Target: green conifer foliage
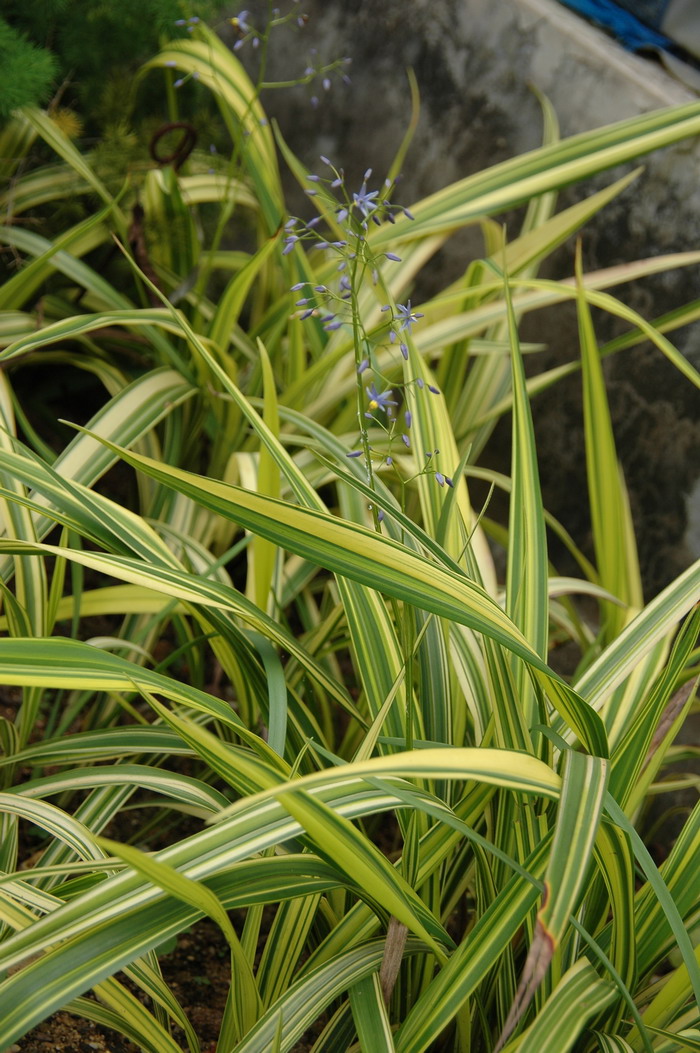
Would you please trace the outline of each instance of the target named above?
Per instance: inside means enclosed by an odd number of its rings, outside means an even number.
[[[119,117],[124,117],[125,99],[134,73],[159,47],[162,38],[184,34],[186,30],[176,26],[176,20],[196,15],[211,23],[223,5],[222,0],[194,0],[190,4],[177,0],[96,0],[70,4],[63,0],[3,0],[0,22],[0,121],[6,119],[14,109],[24,105],[46,104],[55,92],[60,91],[62,104],[78,112],[88,134],[100,136],[105,125],[117,118],[111,100],[119,98]],[[148,109],[148,100],[141,98],[141,105]]]
[[[0,17],[0,69],[2,73],[0,80],[0,120],[6,119],[12,111],[22,106],[47,102],[55,79],[58,64],[54,55],[49,51],[32,43],[25,34],[14,29],[4,19]]]

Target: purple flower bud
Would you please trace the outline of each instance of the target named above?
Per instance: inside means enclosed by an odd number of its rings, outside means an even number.
[[[318,108],[319,103],[319,99],[316,95],[312,95],[310,98],[310,104],[314,109]]]
[[[310,174],[306,177],[308,181],[315,182],[319,182],[321,177],[315,174]]]
[[[357,451],[353,451],[346,454],[346,457],[351,458],[357,458],[361,456],[362,456],[362,452],[363,451],[359,450]]]
[[[307,229],[312,230],[322,222],[322,217],[316,216],[311,219],[307,224]]]
[[[408,361],[409,354],[407,345],[403,343],[400,344],[400,349],[404,359]]]
[[[337,214],[337,218],[339,222],[343,222],[347,218],[348,214],[348,210],[345,208],[341,208]]]
[[[419,377],[420,378],[416,378],[416,383],[418,387],[421,391],[424,387],[424,383],[423,379]]]
[[[362,374],[369,366],[369,359],[364,358],[357,368],[357,373]]]
[[[322,155],[320,155],[320,160],[325,164],[330,167],[333,167],[331,162],[326,156]]]
[[[412,421],[412,415],[411,411],[407,410],[404,415],[407,430],[411,429]]]
[[[310,302],[309,298],[303,298],[295,302],[296,307],[297,306],[305,306]]]
[[[401,262],[401,258],[396,255],[392,253],[385,253],[385,257],[389,260],[396,262]]]
[[[384,510],[380,509],[379,508],[377,515],[378,522],[382,522],[385,516]]]
[[[387,304],[381,307],[381,311],[384,312],[391,309],[391,305]]]
[[[301,281],[292,286],[290,291],[297,291],[303,288],[304,288],[307,283],[305,281]]]
[[[386,461],[386,465],[388,466],[392,466],[393,464],[393,459],[391,456],[387,456]]]
[[[328,77],[324,78],[322,83],[323,85],[324,90],[328,91],[331,87],[331,81]]]
[[[409,437],[405,434],[402,434],[402,440],[407,448],[410,448],[410,441]]]
[[[428,389],[431,393],[436,394],[440,394],[440,390],[432,385],[428,385]]]
[[[184,83],[184,78],[180,78],[174,82],[173,87],[177,89],[177,88],[181,87]]]
[[[454,487],[453,479],[450,477],[445,476],[445,480],[446,484],[450,487]]]
[[[328,291],[326,287],[322,285],[319,285],[314,287],[314,291],[318,293],[325,293]]]
[[[407,209],[403,207],[403,214],[410,220],[414,220],[415,218],[413,214]]]
[[[372,168],[368,168],[365,172],[364,174],[363,181],[366,182],[371,177],[372,173]]]
[[[299,316],[299,320],[305,320],[314,314],[314,309],[312,308],[305,311]]]
[[[329,331],[334,331],[338,329],[342,326],[343,322],[339,320],[328,324],[324,327],[326,331],[331,332]]]
[[[437,470],[435,473],[435,478],[438,484],[442,487],[445,485],[445,476]]]
[[[316,196],[318,192],[316,189],[310,188],[306,188],[304,192],[309,196]]]

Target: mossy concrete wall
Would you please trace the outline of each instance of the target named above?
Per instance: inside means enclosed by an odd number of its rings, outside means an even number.
[[[350,86],[334,81],[315,108],[309,104],[310,88],[282,94],[268,108],[277,114],[294,150],[312,167],[319,168],[318,154],[330,156],[358,185],[367,166],[382,177],[401,141],[411,112],[405,70],[412,66],[420,86],[422,109],[416,135],[405,163],[400,198],[404,205],[465,175],[539,145],[542,133],[541,111],[531,84],[552,101],[564,136],[696,97],[651,60],[628,54],[612,40],[551,0],[307,0],[310,23],[292,43],[287,35],[273,54],[274,70],[292,74],[304,65],[347,55],[352,58]],[[656,350],[647,345],[609,359],[606,369],[619,452],[629,485],[647,590],[653,594],[700,552],[700,395]],[[647,157],[642,176],[587,229],[583,243],[587,270],[663,253],[700,248],[700,147],[693,141]],[[572,379],[533,403],[547,506],[585,543],[588,532],[579,380]],[[619,296],[649,319],[698,296],[698,267],[670,272],[619,290]],[[548,344],[533,366],[544,368],[578,356],[576,322],[571,311],[559,310],[525,319],[523,337]],[[434,291],[483,251],[477,228],[460,237],[428,267],[423,293]],[[700,328],[692,326],[672,337],[686,356],[700,368]],[[508,469],[509,447],[506,426],[498,428],[486,457],[501,468]],[[615,171],[561,194],[562,207],[612,181]],[[558,276],[572,273],[574,245],[570,244],[547,265],[544,274]],[[620,329],[609,318],[595,317],[601,342]],[[518,216],[505,217],[516,231]]]

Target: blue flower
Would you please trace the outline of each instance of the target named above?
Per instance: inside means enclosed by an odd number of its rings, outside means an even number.
[[[411,302],[409,299],[406,305],[397,304],[397,318],[400,319],[400,330],[411,330],[412,325],[425,315],[411,311]]]
[[[390,415],[391,411],[390,407],[398,405],[395,401],[391,399],[393,392],[390,388],[383,392],[379,392],[374,384],[366,389],[369,400],[368,408],[372,411],[383,410]]]
[[[252,27],[248,21],[250,13],[248,10],[242,10],[238,15],[233,17],[230,21],[232,26],[238,30],[241,35],[244,35],[252,31]]]
[[[353,192],[353,204],[362,214],[366,219],[377,206],[374,199],[378,197],[378,191],[368,191],[364,183],[358,194]]]

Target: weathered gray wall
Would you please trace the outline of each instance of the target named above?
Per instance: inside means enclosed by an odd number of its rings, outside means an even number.
[[[283,93],[268,102],[297,153],[310,165],[318,168],[318,154],[325,153],[357,180],[369,165],[379,174],[388,168],[410,116],[405,71],[411,65],[419,81],[422,103],[421,121],[405,166],[400,201],[407,204],[457,178],[539,145],[542,124],[539,106],[528,85],[537,85],[555,105],[564,136],[694,97],[653,62],[630,54],[551,0],[309,0],[305,6],[311,17],[304,32],[293,38],[280,34],[272,65],[276,72],[297,71],[307,63],[306,48],[317,47],[319,61],[347,54],[352,58],[350,87],[335,82],[316,110],[309,105],[309,91]],[[648,346],[619,355],[606,366],[619,449],[631,492],[648,590],[653,593],[700,552],[700,397],[655,349]],[[699,144],[690,142],[649,157],[644,175],[588,229],[583,243],[587,269],[656,254],[700,247]],[[587,524],[579,383],[573,379],[534,404],[545,498],[549,508],[585,543]],[[661,275],[619,293],[649,319],[697,296],[698,268]],[[523,336],[549,345],[537,363],[543,367],[577,356],[576,324],[570,311],[526,319]],[[481,249],[477,232],[469,232],[429,268],[425,291],[437,288],[445,276],[461,271]],[[697,326],[675,335],[676,344],[700,368],[700,331]],[[507,471],[509,449],[506,428],[499,428],[487,456]],[[547,275],[572,272],[572,244],[547,266]],[[611,181],[611,173],[578,190],[563,192],[562,205]],[[617,331],[614,324],[598,318],[601,340]]]

